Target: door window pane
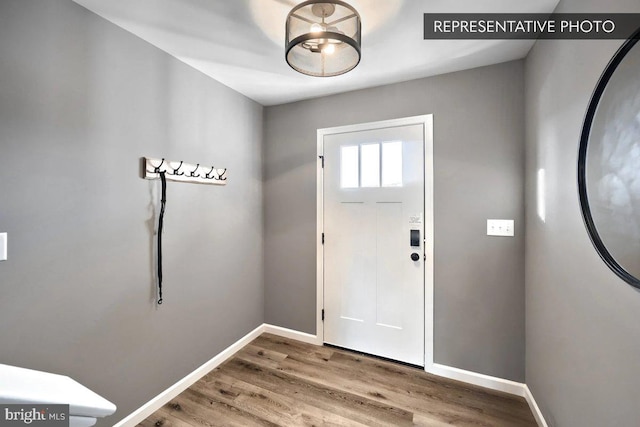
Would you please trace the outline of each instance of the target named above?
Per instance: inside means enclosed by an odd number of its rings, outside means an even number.
[[[393,142],[386,142],[382,144],[382,187],[400,187],[403,185],[402,176],[402,141],[395,141]]]
[[[341,146],[341,161],[340,165],[341,175],[341,188],[357,188],[359,185],[359,159],[358,146]]]
[[[380,145],[376,143],[374,144],[361,144],[361,187],[380,187]]]

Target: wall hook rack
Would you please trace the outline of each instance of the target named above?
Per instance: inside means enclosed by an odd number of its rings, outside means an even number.
[[[162,291],[163,287],[162,244],[162,239],[164,218],[166,199],[166,181],[190,182],[207,184],[226,185],[227,177],[227,169],[222,169],[211,166],[203,166],[199,163],[195,165],[185,163],[184,161],[168,161],[163,159],[148,158],[144,157],[144,171],[143,178],[151,180],[160,179],[162,191],[161,196],[161,208],[158,222],[157,241],[157,275],[158,295],[157,304],[161,305],[163,301]]]
[[[160,179],[160,172],[164,172],[166,180],[171,181],[219,185],[226,185],[227,181],[227,168],[217,168],[214,166],[204,166],[199,163],[195,164],[189,164],[182,161],[168,161],[164,159],[150,158],[145,157],[144,160],[145,165],[143,178],[152,180],[156,179]]]

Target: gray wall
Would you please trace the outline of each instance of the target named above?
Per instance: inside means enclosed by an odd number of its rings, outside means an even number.
[[[315,129],[433,112],[435,121],[436,316],[435,362],[520,381],[524,381],[524,258],[526,263],[526,380],[551,426],[635,425],[639,423],[640,331],[637,327],[640,293],[623,283],[600,261],[582,225],[577,198],[575,166],[579,133],[589,97],[602,70],[621,42],[613,41],[539,41],[525,63],[527,140],[526,200],[523,204],[523,63],[514,62],[266,109],[264,127],[261,107],[68,0],[4,0],[0,5],[0,231],[9,231],[9,261],[0,262],[0,362],[69,375],[118,404],[118,413],[98,425],[111,426],[263,321],[315,333]],[[228,187],[169,183],[165,238],[165,303],[160,310],[154,305],[153,234],[159,184],[139,178],[139,157],[147,155],[216,163],[230,168]],[[516,219],[515,239],[485,237],[485,219],[492,217]],[[558,12],[601,12],[602,0],[562,0]],[[546,172],[546,223],[537,217],[536,174],[542,167]],[[640,12],[637,0],[615,0],[606,4],[609,12]],[[523,205],[527,216],[526,258],[524,252]],[[264,195],[264,247],[261,213]]]
[[[316,173],[316,129],[321,128],[433,113],[435,138],[435,362],[518,381],[524,381],[524,110],[523,63],[519,61],[269,108],[265,112],[264,187],[265,215],[265,312],[266,322],[315,334],[316,285],[315,281]],[[486,237],[487,218],[510,218],[515,220],[515,238]]]
[[[0,229],[9,233],[9,260],[0,264],[0,362],[68,375],[119,405],[117,413],[98,425],[112,425],[263,322],[262,243],[262,107],[68,0],[2,0],[0,4]],[[191,162],[211,162],[229,168],[229,186],[222,187],[169,182],[164,240],[165,304],[159,309],[154,303],[153,234],[159,184],[139,178],[141,156],[155,156]]]
[[[640,329],[637,322],[640,309],[640,293],[616,277],[599,258],[589,239],[581,217],[577,192],[577,157],[580,132],[590,97],[604,68],[622,42],[618,41],[539,41],[526,60],[527,181],[526,202],[527,231],[526,261],[526,380],[550,425],[566,427],[640,426]],[[586,0],[585,0],[562,0],[557,12],[640,12],[638,0]],[[538,169],[544,169],[546,177],[546,223],[538,217],[536,178]]]

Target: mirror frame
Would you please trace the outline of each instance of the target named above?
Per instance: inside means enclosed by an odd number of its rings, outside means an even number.
[[[589,104],[582,130],[578,155],[578,186],[580,205],[584,222],[591,240],[598,254],[610,269],[618,276],[633,287],[640,289],[640,279],[634,276],[618,263],[607,249],[598,232],[593,219],[589,205],[587,191],[586,172],[587,150],[593,122],[600,101],[608,83],[619,65],[640,39],[640,29],[638,29],[617,51],[605,69],[598,82]]]

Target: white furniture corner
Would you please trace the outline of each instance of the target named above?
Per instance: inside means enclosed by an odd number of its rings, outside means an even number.
[[[0,403],[7,404],[69,404],[69,427],[87,427],[92,426],[96,423],[97,419],[111,415],[116,411],[116,406],[109,401],[70,378],[66,376],[17,367],[0,364]]]

